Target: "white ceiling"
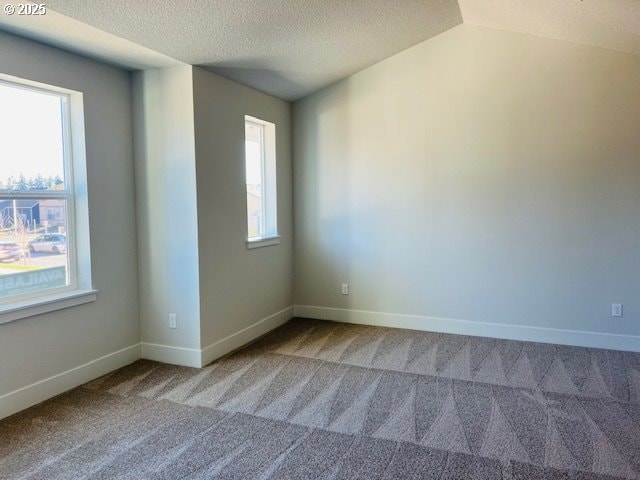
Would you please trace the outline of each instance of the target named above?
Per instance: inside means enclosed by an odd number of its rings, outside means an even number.
[[[457,0],[106,0],[50,0],[46,5],[52,10],[185,63],[204,66],[233,79],[288,100],[299,98],[444,31],[462,22]]]
[[[0,16],[0,28],[132,69],[160,67],[182,64],[200,65],[245,84],[288,100],[294,100],[347,76],[464,22],[472,24],[592,45],[640,55],[640,0],[106,0],[48,0],[48,14],[40,17]]]
[[[0,14],[0,30],[4,30],[85,55],[130,69],[158,68],[185,64],[167,56],[135,43],[124,39],[63,15],[49,9],[45,16],[27,16],[15,15],[11,16]]]
[[[640,55],[640,0],[458,0],[465,23],[545,37],[616,50],[633,54]]]

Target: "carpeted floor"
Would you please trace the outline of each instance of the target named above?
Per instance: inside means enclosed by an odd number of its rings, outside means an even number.
[[[296,319],[246,348],[201,370],[141,361],[0,422],[0,478],[5,479],[270,479],[363,479],[502,479],[507,480],[640,478],[640,354],[360,326],[310,320]]]

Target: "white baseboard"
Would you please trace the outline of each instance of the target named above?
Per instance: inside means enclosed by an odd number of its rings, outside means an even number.
[[[455,319],[391,313],[302,305],[294,305],[295,317],[300,317],[343,322],[348,323],[428,331],[442,333],[459,334],[515,340],[618,350],[640,352],[640,336],[541,327],[494,323]]]
[[[285,323],[293,317],[295,307],[291,306],[286,308],[259,321],[202,349],[196,349],[148,343],[142,342],[142,358],[172,364],[198,368],[202,367],[265,334],[271,330]]]
[[[265,334],[290,320],[294,315],[294,306],[286,308],[259,321],[249,326],[206,347],[202,350],[201,363],[204,366]]]
[[[140,358],[141,351],[139,343],[101,357],[74,368],[0,396],[0,419],[6,417],[51,398],[117,369],[132,363]]]
[[[142,358],[156,361],[164,363],[192,367],[201,368],[201,349],[196,349],[149,343],[143,342],[141,345],[142,349]]]

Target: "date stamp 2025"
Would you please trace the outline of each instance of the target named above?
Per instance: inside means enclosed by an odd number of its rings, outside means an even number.
[[[3,7],[3,13],[9,16],[15,15],[20,16],[37,16],[46,15],[47,11],[47,7],[46,4],[24,3],[20,3],[16,4],[6,3]]]

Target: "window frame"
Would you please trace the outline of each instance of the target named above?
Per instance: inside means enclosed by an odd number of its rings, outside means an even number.
[[[278,232],[277,209],[277,174],[276,127],[274,123],[266,121],[251,115],[244,115],[244,122],[245,131],[244,154],[245,176],[245,192],[246,190],[247,159],[246,144],[247,139],[246,132],[246,126],[250,125],[258,128],[260,132],[261,159],[261,216],[260,235],[249,237],[248,226],[249,215],[248,206],[248,201],[245,209],[246,217],[245,225],[247,229],[246,242],[248,249],[280,244],[280,237]]]
[[[87,189],[83,94],[79,92],[8,75],[0,74],[0,85],[31,91],[60,98],[61,104],[62,141],[64,177],[64,190],[37,190],[25,191],[4,189],[0,191],[0,200],[45,200],[49,199],[64,200],[66,209],[67,275],[68,282],[65,286],[45,289],[20,295],[14,295],[0,301],[0,324],[27,317],[93,301],[97,299],[97,292],[92,285]]]

